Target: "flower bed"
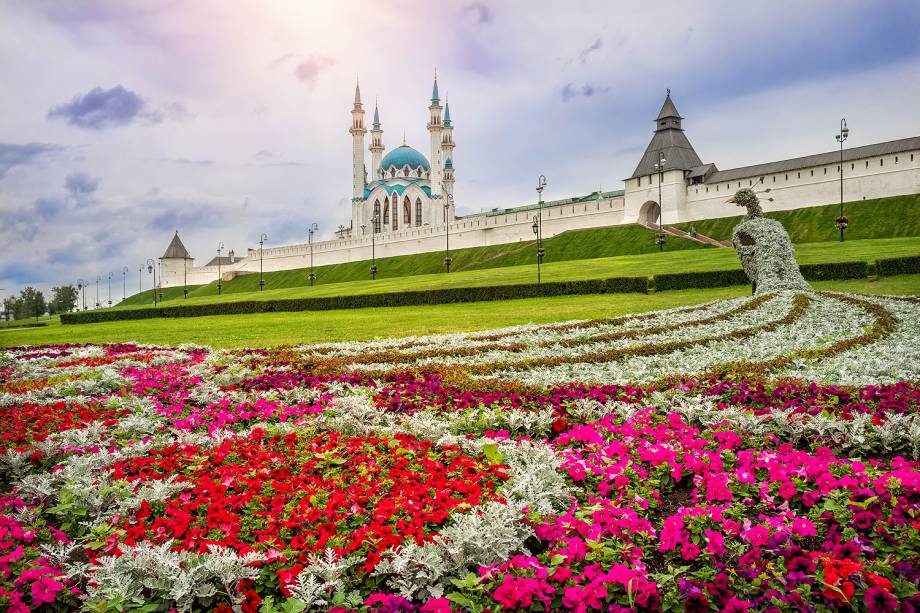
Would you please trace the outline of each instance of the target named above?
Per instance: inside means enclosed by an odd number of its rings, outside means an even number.
[[[454,335],[264,350],[212,351],[202,347],[86,346],[19,347],[0,353],[0,480],[0,603],[12,610],[46,607],[115,610],[426,611],[817,610],[910,611],[920,608],[920,341],[920,303],[887,298],[781,293],[624,317]]]

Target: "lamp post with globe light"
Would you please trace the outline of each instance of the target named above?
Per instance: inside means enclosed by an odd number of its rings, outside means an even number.
[[[450,256],[449,229],[450,225],[450,220],[449,216],[450,208],[453,204],[453,196],[449,192],[446,197],[446,201],[444,205],[446,225],[446,255],[444,261],[446,273],[449,273],[452,262],[452,258]]]
[[[267,239],[267,234],[263,233],[260,236],[259,244],[260,270],[259,288],[261,292],[264,287],[265,282],[263,276],[263,246]]]
[[[129,270],[127,266],[123,266],[122,272],[123,278],[123,297],[122,301],[126,300],[126,278],[128,271]]]
[[[659,151],[658,154],[658,161],[654,166],[657,171],[659,176],[658,187],[659,196],[658,205],[659,206],[658,217],[659,226],[656,241],[659,247],[659,251],[663,251],[663,247],[665,243],[665,236],[663,232],[663,216],[662,193],[662,188],[663,174],[666,162],[663,152]]]
[[[839,215],[836,220],[836,225],[839,230],[839,241],[843,243],[845,230],[848,226],[848,219],[844,214],[843,171],[843,158],[844,142],[847,140],[849,133],[845,118],[840,119],[840,131],[835,137],[840,145],[840,163],[839,167],[840,193],[840,204]]]
[[[370,269],[370,272],[372,276],[372,280],[376,280],[376,275],[378,272],[378,268],[376,264],[375,253],[375,236],[379,221],[379,214],[375,214],[371,220],[372,236],[372,265]]]
[[[308,229],[308,240],[310,251],[310,271],[309,276],[310,286],[313,287],[316,277],[314,270],[313,243],[313,239],[314,233],[318,231],[318,223],[312,223]]]
[[[217,258],[218,272],[217,287],[218,295],[220,295],[222,290],[221,260],[221,254],[224,247],[224,242],[220,241],[217,248],[218,257]]]
[[[113,272],[108,273],[108,298],[107,302],[109,307],[113,306],[112,305],[111,290],[111,283],[113,276]]]
[[[81,292],[82,296],[82,310],[84,311],[86,310],[85,289],[85,285],[86,287],[85,281],[81,278],[79,278],[77,287],[79,292]]]
[[[153,277],[153,281],[152,290],[154,301],[155,309],[157,305],[157,289],[156,270],[153,259],[148,259],[146,263],[148,272],[149,275],[150,273]]]
[[[545,251],[542,246],[542,219],[543,191],[547,183],[545,175],[540,175],[536,189],[538,193],[538,215],[534,217],[533,230],[537,240],[537,255],[538,285],[541,281],[541,266]]]

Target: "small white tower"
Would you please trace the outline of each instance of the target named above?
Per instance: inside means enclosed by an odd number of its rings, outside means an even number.
[[[363,199],[364,195],[366,172],[365,174],[364,155],[364,136],[367,132],[363,124],[364,114],[360,97],[360,87],[356,82],[354,105],[351,112],[352,118],[351,126],[349,129],[353,139],[353,200]]]
[[[383,132],[380,125],[378,106],[375,100],[375,108],[371,132],[371,143],[369,149],[372,154],[371,180],[381,179],[378,173],[384,150],[384,146],[382,142],[382,138]]]
[[[453,195],[454,177],[453,152],[455,145],[452,134],[453,128],[450,116],[449,101],[446,101],[445,105],[441,143],[441,147],[444,160],[443,171],[443,180],[445,191],[445,196],[449,194]],[[454,204],[451,198],[451,204],[450,208],[447,212],[446,221],[453,221],[454,217]]]
[[[442,108],[440,104],[436,73],[435,75],[430,107],[430,120],[427,126],[431,136],[430,185],[432,199],[436,202],[440,201],[443,163],[441,145],[442,122],[441,113]]]

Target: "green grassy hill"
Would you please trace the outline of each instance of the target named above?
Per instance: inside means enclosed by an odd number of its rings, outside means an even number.
[[[225,293],[218,296],[213,284],[196,288],[187,299],[182,299],[180,287],[178,297],[165,301],[166,305],[211,303],[218,302],[354,295],[418,290],[532,283],[536,281],[536,266],[531,264],[446,273],[442,272],[430,274],[319,284],[314,287],[308,287],[305,275],[301,277],[300,285],[240,293]],[[552,262],[545,264],[542,270],[543,281],[564,281],[618,277],[652,276],[656,274],[738,269],[740,265],[733,249],[708,248],[691,251],[679,251]],[[920,255],[920,237],[799,244],[795,253],[800,264],[854,261],[874,262],[878,258]]]
[[[217,297],[216,283],[190,287],[189,302],[370,293],[439,287],[475,286],[531,282],[534,276],[534,240],[494,246],[452,250],[453,266],[449,278],[443,274],[443,251],[377,259],[378,279],[372,283],[369,278],[370,260],[316,267],[316,288],[308,288],[308,268],[265,273],[265,291],[259,292],[257,274],[245,275],[224,283],[221,296]],[[545,241],[544,278],[549,281],[647,275],[669,272],[712,270],[738,267],[733,250],[705,246],[690,240],[669,237],[663,254],[658,254],[654,232],[636,224],[566,232]],[[830,205],[766,214],[783,222],[796,244],[801,263],[873,259],[920,253],[917,242],[889,243],[862,240],[860,246],[853,244],[855,240],[920,236],[920,194],[845,203],[845,210],[851,222],[846,241],[840,248],[822,253],[820,243],[838,240],[834,221],[840,205]],[[676,225],[687,231],[693,226],[702,234],[721,240],[730,240],[732,229],[742,217],[738,216]],[[117,306],[127,307],[153,304],[151,290],[127,298]],[[183,300],[180,287],[164,289],[164,302],[175,304]],[[696,250],[689,258],[686,250]]]
[[[557,262],[658,252],[654,231],[635,225],[627,225],[566,232],[545,240],[545,264]],[[452,264],[451,273],[531,264],[535,262],[535,240],[484,247],[451,250]],[[444,273],[444,251],[433,252],[377,259],[379,280],[421,275]],[[317,285],[338,284],[369,279],[370,260],[316,267]],[[298,288],[308,285],[308,268],[264,273],[266,291],[285,288]],[[258,292],[258,274],[238,277],[223,284],[222,294]],[[690,240],[674,238],[665,243],[665,252],[693,249],[714,249]],[[145,305],[153,301],[151,290],[126,298],[119,306]],[[192,287],[190,297],[217,296],[216,282],[207,285]],[[181,287],[164,289],[164,300],[182,299],[182,291]]]
[[[920,236],[920,194],[910,195],[844,203],[845,214],[850,220],[845,235],[848,240]],[[766,213],[767,217],[776,219],[783,223],[794,243],[808,243],[839,240],[839,234],[834,222],[839,212],[839,204],[830,205]],[[733,228],[742,218],[738,216],[682,223],[674,226],[688,232],[693,225],[699,233],[718,240],[730,240]]]

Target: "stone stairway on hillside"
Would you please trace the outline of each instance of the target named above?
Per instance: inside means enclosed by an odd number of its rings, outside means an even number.
[[[699,242],[719,247],[731,247],[732,245],[731,241],[720,241],[699,233],[698,232],[694,238],[691,234],[677,228],[670,226],[664,226],[664,230],[669,234],[692,240],[696,240]]]
[[[720,241],[698,233],[695,237],[688,233],[672,226],[663,226],[661,229],[665,234],[690,240],[693,240],[700,243],[718,247],[732,247],[731,241]],[[658,225],[639,222],[639,225],[646,228],[658,232]]]

